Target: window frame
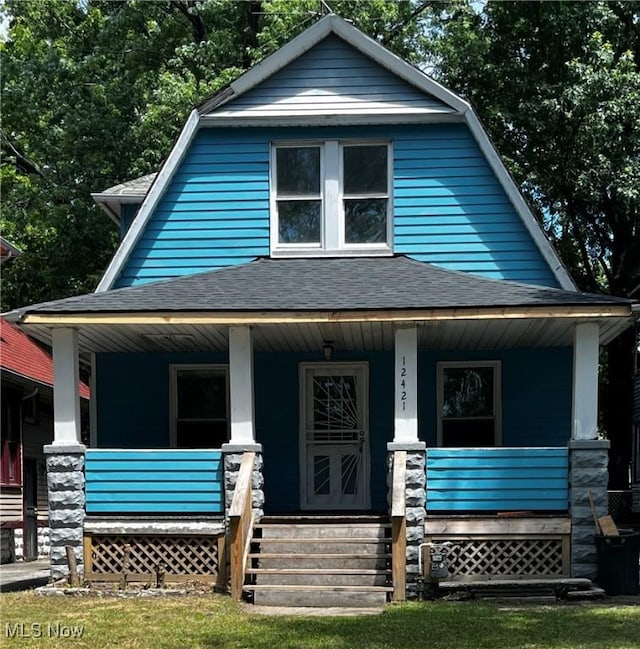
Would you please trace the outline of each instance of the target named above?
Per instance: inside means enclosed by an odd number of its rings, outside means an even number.
[[[210,370],[219,371],[224,374],[225,382],[226,404],[226,414],[227,442],[229,441],[230,433],[231,416],[230,415],[229,368],[228,364],[194,363],[185,363],[181,364],[170,364],[169,368],[170,388],[169,414],[170,426],[170,448],[182,448],[177,446],[178,400],[178,385],[177,380],[179,371],[195,371]],[[219,419],[194,419],[190,421],[222,421]],[[213,446],[201,447],[204,448],[217,448]]]
[[[3,428],[0,435],[0,484],[4,487],[22,487],[23,481],[23,469],[22,465],[23,447],[23,428],[22,397],[21,392],[13,388],[2,388],[2,424]]]
[[[342,256],[389,256],[393,254],[393,144],[391,140],[347,139],[335,139],[317,140],[294,140],[272,141],[270,149],[270,248],[272,257]],[[344,148],[350,146],[387,146],[387,190],[386,241],[379,243],[345,243],[344,178]],[[314,147],[320,147],[320,200],[321,206],[320,243],[280,243],[279,238],[279,223],[277,206],[278,200],[284,200],[277,195],[277,152],[278,148]],[[354,194],[345,198],[356,199],[362,196]],[[374,199],[385,197],[378,195],[366,196]]]
[[[444,395],[444,370],[452,368],[466,368],[489,367],[493,369],[493,417],[458,417],[449,419],[466,420],[492,419],[494,423],[494,447],[502,446],[502,399],[501,360],[488,360],[486,361],[437,361],[437,447],[443,447],[443,418]]]

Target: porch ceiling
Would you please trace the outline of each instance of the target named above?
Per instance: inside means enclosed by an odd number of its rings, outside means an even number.
[[[420,350],[475,349],[507,349],[517,347],[571,346],[573,342],[573,328],[582,318],[513,318],[414,322],[418,328],[418,344]],[[228,351],[228,325],[206,324],[78,324],[80,353],[101,352],[189,351]],[[332,341],[336,352],[392,351],[394,347],[394,330],[398,322],[363,321],[359,322],[313,322],[278,324],[254,324],[254,351],[281,352],[322,352],[323,341]],[[604,317],[596,320],[600,324],[601,343],[605,345],[627,326],[622,318]],[[44,324],[22,324],[27,332],[46,342],[51,340],[51,328]]]

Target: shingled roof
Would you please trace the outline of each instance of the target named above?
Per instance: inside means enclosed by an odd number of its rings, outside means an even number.
[[[68,298],[29,306],[11,313],[12,319],[32,314],[195,312],[264,311],[304,311],[377,310],[500,307],[555,307],[612,305],[631,305],[630,300],[610,296],[582,293],[483,278],[460,272],[447,270],[402,256],[378,258],[259,259],[250,263],[154,283]]]
[[[53,386],[54,382],[53,363],[51,355],[34,342],[27,334],[8,322],[0,316],[0,338],[2,353],[0,357],[0,369],[2,373],[48,386]],[[89,388],[84,382],[79,381],[79,393],[81,398],[88,399],[90,395]]]

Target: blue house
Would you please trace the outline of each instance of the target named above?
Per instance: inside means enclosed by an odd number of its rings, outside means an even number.
[[[240,598],[244,592],[261,602],[311,604],[329,592],[333,602],[401,600],[417,592],[425,542],[450,540],[456,544],[449,580],[596,577],[589,491],[600,514],[606,513],[607,443],[597,437],[598,351],[632,323],[629,300],[578,292],[469,104],[335,15],[328,15],[193,111],[159,173],[93,195],[122,229],[121,244],[95,293],[27,307],[10,314],[28,333],[52,343],[56,367],[54,444],[47,446],[53,577],[66,574],[64,545],[75,546],[88,579],[171,580],[208,578]],[[79,357],[92,364],[92,440],[89,448],[80,445],[76,375]]]

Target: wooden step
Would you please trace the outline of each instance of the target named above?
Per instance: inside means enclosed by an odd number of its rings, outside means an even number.
[[[271,585],[245,584],[242,590],[249,591],[265,590],[302,591],[307,591],[330,592],[336,591],[361,592],[393,592],[393,586],[361,586],[339,585]]]
[[[265,568],[261,567],[248,569],[247,574],[254,576],[254,582],[262,586],[269,585],[286,585],[297,586],[306,585],[310,587],[319,586],[350,586],[354,587],[375,586],[385,586],[389,585],[391,574],[390,569],[362,569],[327,567],[323,568]]]
[[[391,555],[378,553],[296,553],[293,559],[290,553],[253,553],[249,555],[249,565],[262,568],[277,569],[297,568],[304,569],[321,569],[325,570],[349,568],[362,570],[371,569],[387,569],[391,562]]]
[[[391,544],[391,538],[361,537],[336,536],[318,537],[306,537],[300,538],[294,535],[280,538],[281,537],[254,537],[251,543],[300,543],[304,544],[317,543],[334,543],[357,544]]]
[[[363,569],[351,568],[347,569],[339,568],[335,569],[329,568],[322,568],[318,569],[308,568],[251,568],[246,570],[246,574],[288,574],[295,575],[299,574],[316,575],[324,575],[328,574],[341,575],[352,575],[391,574],[391,570],[387,569]]]
[[[295,516],[263,518],[254,528],[247,576],[253,582],[244,587],[245,592],[251,594],[255,604],[289,606],[383,606],[393,589],[390,585],[390,526],[387,518],[367,516]]]
[[[260,587],[248,585],[244,587],[246,593],[252,595],[254,604],[268,606],[312,607],[371,607],[382,608],[386,603],[390,587],[378,586],[361,587],[347,586],[323,586],[311,587],[307,585],[298,586],[286,585],[276,586],[278,585]]]
[[[388,516],[379,515],[358,514],[350,515],[311,515],[302,514],[298,515],[266,515],[261,518],[260,524],[310,523],[320,524],[351,523],[358,524],[367,523],[376,523],[390,525]]]
[[[254,536],[258,538],[271,539],[283,538],[294,539],[315,538],[319,539],[350,538],[382,538],[390,538],[390,527],[379,524],[344,524],[278,524],[258,525],[254,526]]]
[[[295,553],[295,561],[302,559],[334,559],[338,558],[347,560],[351,559],[355,560],[362,559],[367,560],[390,559],[391,553],[374,554],[370,553]],[[249,558],[272,559],[285,559],[292,560],[292,555],[289,553],[250,553]]]

